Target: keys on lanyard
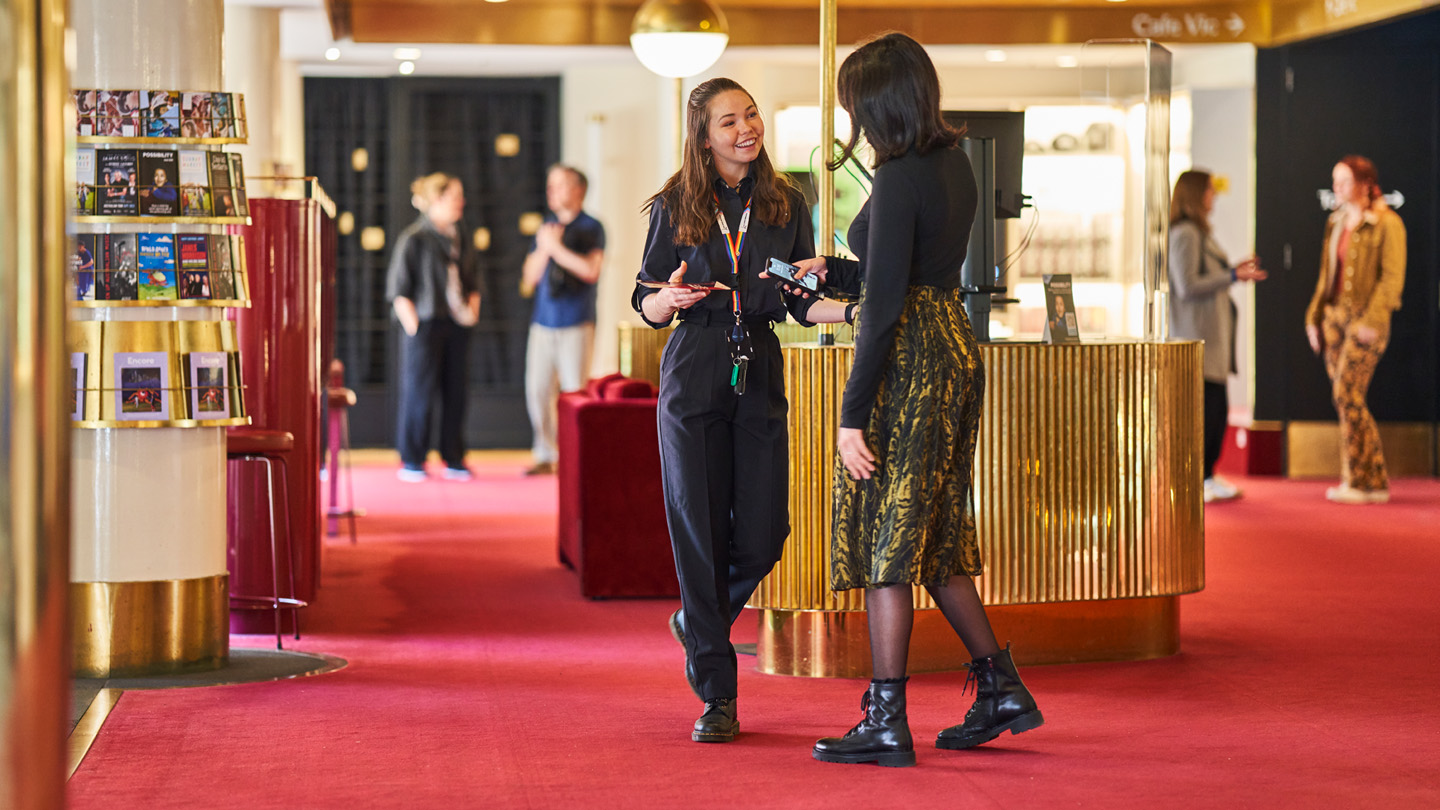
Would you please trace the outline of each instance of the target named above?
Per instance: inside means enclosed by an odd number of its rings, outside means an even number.
[[[737,318],[728,335],[733,366],[732,370],[731,383],[739,396],[745,393],[748,363],[753,356],[753,346],[746,326],[740,319],[737,313]]]
[[[737,233],[733,239],[723,213],[720,209],[718,196],[716,196],[716,213],[718,225],[724,237],[731,262],[735,282],[732,294],[732,306],[735,322],[728,336],[732,361],[731,385],[739,396],[745,392],[748,363],[753,356],[753,348],[748,331],[742,319],[742,309],[740,299],[741,273],[739,261],[750,218],[750,202],[746,203]]]

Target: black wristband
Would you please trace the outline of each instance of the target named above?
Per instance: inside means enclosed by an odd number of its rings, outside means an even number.
[[[844,320],[849,325],[854,325],[854,314],[858,305],[855,303],[851,303],[846,305],[844,312]]]

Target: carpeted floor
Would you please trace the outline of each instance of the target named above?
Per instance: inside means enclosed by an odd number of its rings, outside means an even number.
[[[485,465],[472,483],[397,484],[390,466],[359,469],[355,488],[364,509],[358,546],[331,540],[323,559],[323,587],[295,649],[333,654],[351,662],[340,672],[286,682],[124,694],[70,785],[71,808],[655,808],[722,807],[1209,808],[1440,808],[1440,599],[1440,481],[1396,481],[1394,503],[1384,507],[1340,507],[1322,501],[1325,484],[1242,478],[1246,499],[1208,509],[1208,588],[1182,602],[1183,652],[1166,660],[1032,668],[1023,672],[1048,717],[1046,727],[968,752],[936,751],[934,733],[964,715],[959,673],[913,677],[909,713],[919,747],[918,768],[824,765],[809,757],[814,738],[843,732],[858,719],[861,682],[740,674],[742,737],[730,745],[695,745],[687,734],[699,707],[681,678],[681,652],[664,628],[674,600],[583,601],[571,573],[554,561],[554,478],[523,478],[518,462]],[[743,619],[736,640],[754,642],[754,624]],[[271,640],[258,635],[236,643],[263,647]]]

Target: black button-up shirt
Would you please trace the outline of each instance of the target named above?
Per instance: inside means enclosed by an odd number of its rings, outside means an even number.
[[[639,285],[641,281],[667,281],[683,260],[686,264],[685,282],[719,281],[740,290],[742,316],[747,320],[784,321],[787,309],[803,315],[798,297],[781,295],[774,280],[758,278],[772,256],[791,263],[814,256],[813,223],[800,191],[786,188],[791,197],[791,216],[782,226],[762,224],[753,210],[739,261],[740,279],[733,274],[728,245],[717,223],[711,226],[709,239],[702,245],[675,245],[675,228],[664,204],[659,200],[652,206],[644,256],[631,303],[644,319],[641,303],[646,296],[659,290]],[[755,181],[748,176],[741,181],[739,193],[716,177],[713,187],[733,239],[738,232],[740,222]],[[715,292],[689,309],[711,311],[711,324],[733,323],[732,296],[730,292]],[[658,329],[670,322],[655,323],[645,320]]]

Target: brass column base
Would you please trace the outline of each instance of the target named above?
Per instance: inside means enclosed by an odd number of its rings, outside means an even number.
[[[998,640],[1014,642],[1014,658],[1019,665],[1137,660],[1169,656],[1179,651],[1179,596],[995,606],[985,608]],[[760,609],[757,670],[763,673],[812,677],[867,678],[871,676],[868,626],[864,611],[812,611]],[[916,610],[909,657],[910,672],[956,671],[971,659],[939,610]]]
[[[83,582],[70,584],[71,632],[74,649],[74,676],[90,678],[134,677],[220,669],[228,660],[229,624],[228,574],[183,580],[123,582]]]

